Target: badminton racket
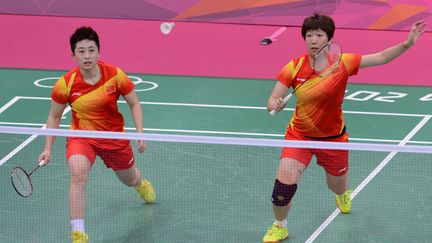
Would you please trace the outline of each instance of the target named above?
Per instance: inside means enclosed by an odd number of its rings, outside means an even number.
[[[26,170],[19,166],[14,167],[11,171],[11,182],[13,187],[18,194],[23,197],[27,197],[31,196],[33,191],[33,187],[32,183],[31,176],[35,171],[46,164],[46,163],[43,159],[29,174]]]

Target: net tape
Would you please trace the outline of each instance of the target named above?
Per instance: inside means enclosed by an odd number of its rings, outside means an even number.
[[[226,145],[258,146],[265,147],[283,147],[312,148],[342,150],[374,151],[383,152],[398,152],[421,153],[432,153],[432,146],[406,145],[377,144],[373,143],[347,143],[335,142],[313,141],[303,141],[276,139],[248,138],[226,137],[202,136],[163,134],[137,133],[123,132],[113,132],[91,131],[60,129],[37,128],[6,126],[0,126],[0,133],[7,134],[35,135],[40,136],[74,137],[93,138],[136,140],[185,143],[217,144]]]

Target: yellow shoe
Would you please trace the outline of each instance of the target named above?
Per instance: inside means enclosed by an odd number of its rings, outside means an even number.
[[[72,241],[72,243],[88,243],[88,235],[85,233],[81,231],[72,231],[71,235]]]
[[[270,227],[269,227],[263,239],[263,242],[266,243],[278,243],[288,237],[288,231],[287,227],[281,227],[279,224],[275,223]]]
[[[141,184],[136,190],[140,197],[147,203],[154,203],[156,198],[156,194],[154,189],[150,182],[150,181],[142,179],[141,182]]]
[[[352,190],[347,190],[344,194],[340,195],[336,195],[336,202],[337,206],[341,212],[345,214],[350,212],[351,208],[351,196]]]

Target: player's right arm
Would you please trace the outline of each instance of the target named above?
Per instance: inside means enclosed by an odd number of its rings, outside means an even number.
[[[51,105],[49,114],[47,120],[46,124],[46,128],[59,128],[61,118],[68,102],[68,98],[72,84],[75,75],[72,70],[66,75],[61,77],[55,84],[51,94]],[[51,158],[51,151],[55,138],[54,136],[47,136],[45,143],[44,150],[39,156],[39,161],[45,160],[45,162],[49,162]]]
[[[284,107],[285,105],[283,101],[283,98],[287,95],[289,88],[280,82],[277,82],[268,100],[267,107],[267,108],[269,111],[276,110],[277,112],[281,111]]]
[[[277,75],[276,78],[277,81],[269,98],[268,97],[267,109],[271,112],[275,111],[276,112],[282,111],[286,104],[284,101],[289,89],[292,85],[293,76],[297,73],[304,59],[303,58],[299,58],[295,60],[292,60],[281,69]]]
[[[47,120],[46,124],[46,128],[59,128],[60,123],[62,115],[66,107],[66,104],[61,104],[54,101],[52,101],[50,111]],[[39,161],[40,161],[44,160],[47,164],[51,158],[51,154],[52,146],[54,142],[55,138],[54,136],[47,136],[46,138],[44,150],[39,156]]]

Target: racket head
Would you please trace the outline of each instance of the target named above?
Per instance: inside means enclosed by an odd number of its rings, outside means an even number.
[[[17,193],[18,194],[23,197],[30,197],[33,191],[33,187],[32,182],[28,173],[22,168],[18,166],[14,167],[11,171],[11,182],[13,187]]]
[[[329,76],[331,74],[337,69],[338,69],[340,61],[342,57],[342,50],[339,44],[338,44],[334,42],[330,42],[324,46],[319,50],[315,56],[314,61],[314,71],[318,76],[323,77]]]

